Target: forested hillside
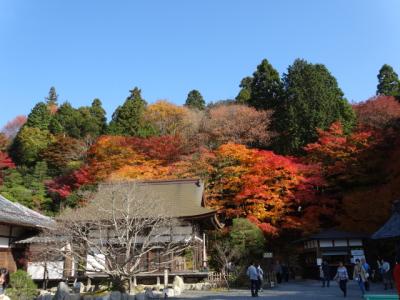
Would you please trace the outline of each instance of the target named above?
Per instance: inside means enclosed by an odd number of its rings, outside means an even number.
[[[133,88],[108,121],[100,99],[95,99],[87,106],[76,108],[67,102],[59,103],[56,90],[53,86],[43,101],[32,105],[29,116],[18,116],[5,125],[0,136],[0,193],[9,199],[50,215],[58,214],[63,208],[86,205],[86,192],[94,189],[99,182],[112,180],[181,178],[200,177],[205,181],[207,190],[207,205],[218,209],[228,226],[235,217],[245,217],[255,224],[269,237],[278,236],[286,231],[301,233],[313,231],[321,227],[339,226],[345,229],[371,232],[381,225],[389,215],[392,201],[400,197],[400,102],[400,85],[398,77],[392,67],[385,65],[379,70],[376,95],[367,101],[352,105],[348,102],[334,77],[325,66],[298,59],[287,69],[286,74],[280,75],[267,60],[263,60],[252,75],[244,78],[240,83],[240,92],[235,99],[206,103],[198,90],[189,91],[185,105],[180,106],[163,99],[151,104],[144,100],[138,87]]]

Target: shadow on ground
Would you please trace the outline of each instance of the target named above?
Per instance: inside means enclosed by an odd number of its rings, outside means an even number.
[[[306,300],[329,299],[342,299],[343,295],[340,290],[336,282],[332,282],[330,288],[321,288],[319,281],[296,281],[282,284],[272,289],[265,290],[259,293],[258,299],[287,300]],[[187,299],[210,300],[235,300],[248,299],[252,298],[249,290],[231,290],[226,292],[216,291],[188,291],[186,292],[176,299]],[[360,290],[357,283],[351,281],[348,285],[348,293],[347,300],[362,299]],[[395,294],[395,290],[384,291],[382,285],[378,284],[372,284],[370,294]]]

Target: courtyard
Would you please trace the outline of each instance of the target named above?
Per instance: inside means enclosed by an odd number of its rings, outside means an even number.
[[[329,299],[341,299],[343,296],[336,282],[331,282],[331,286],[328,288],[322,288],[319,281],[300,281],[285,283],[274,288],[265,290],[259,293],[258,299],[291,300],[306,300]],[[190,291],[186,292],[177,299],[179,299],[226,300],[224,299],[238,300],[251,298],[249,290],[238,290],[234,289],[230,291]],[[361,294],[357,283],[353,281],[349,281],[348,286],[348,296],[345,298],[349,300],[357,299],[361,299]],[[384,291],[381,284],[372,284],[370,294],[394,294],[395,290]]]

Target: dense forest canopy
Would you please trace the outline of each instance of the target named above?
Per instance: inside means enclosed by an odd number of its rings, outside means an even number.
[[[399,197],[400,171],[400,140],[398,132],[400,127],[400,84],[397,74],[391,66],[385,65],[379,70],[376,95],[367,101],[352,105],[348,102],[334,77],[325,66],[296,59],[281,76],[265,58],[253,73],[240,81],[240,91],[235,99],[216,101],[207,105],[199,90],[190,90],[183,107],[162,99],[150,104],[142,97],[139,87],[134,87],[114,112],[109,123],[100,99],[95,99],[87,106],[75,108],[69,102],[59,103],[56,88],[52,86],[44,100],[34,105],[28,116],[18,116],[5,125],[0,135],[0,193],[9,199],[50,215],[58,214],[64,208],[86,205],[85,191],[93,190],[99,182],[126,179],[157,179],[199,177],[206,183],[207,205],[217,209],[227,225],[232,225],[235,218],[246,218],[260,229],[266,237],[276,237],[285,232],[307,233],[322,227],[336,226],[347,229],[371,232],[381,225],[389,213],[392,201]]]

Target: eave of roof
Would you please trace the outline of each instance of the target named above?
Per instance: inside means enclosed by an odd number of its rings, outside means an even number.
[[[400,237],[400,214],[396,211],[394,211],[392,215],[386,223],[370,237],[373,239],[385,239],[396,238]]]
[[[0,195],[0,223],[18,226],[33,228],[47,228],[51,227],[56,223],[50,218],[41,214],[22,205],[21,204],[12,202],[4,197],[5,196]]]

